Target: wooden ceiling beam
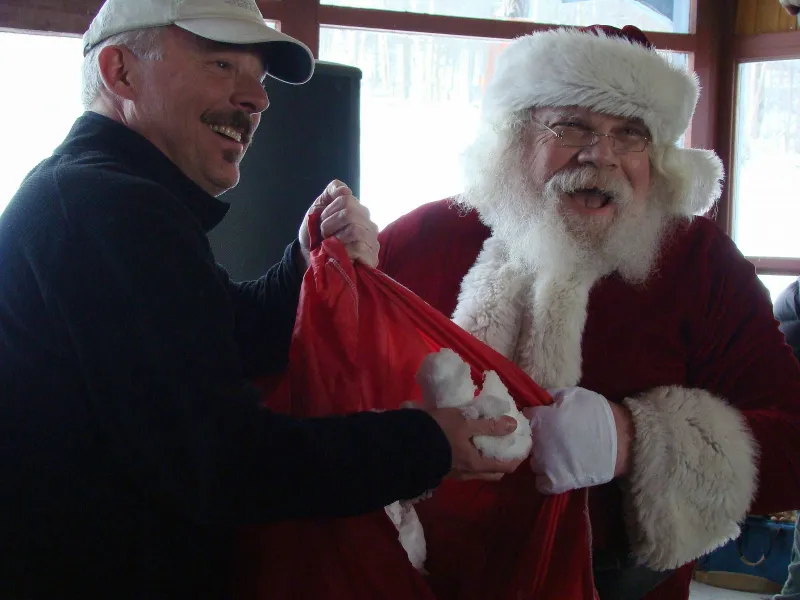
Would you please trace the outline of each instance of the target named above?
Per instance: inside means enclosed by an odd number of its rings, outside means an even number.
[[[87,29],[93,17],[99,10],[104,0],[5,0],[0,3],[0,31],[10,31],[81,36]],[[257,0],[265,19],[281,21],[285,11],[285,3],[278,0]]]

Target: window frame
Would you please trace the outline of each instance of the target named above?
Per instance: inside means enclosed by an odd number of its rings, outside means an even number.
[[[265,19],[276,21],[280,30],[304,42],[318,56],[320,27],[324,26],[493,39],[509,39],[532,32],[551,29],[559,25],[519,21],[481,19],[323,5],[317,0],[256,0]],[[692,0],[689,33],[645,32],[659,50],[690,53],[690,66],[698,73],[702,89],[713,96],[716,89],[721,34],[726,23],[724,0]],[[0,30],[22,32],[80,36],[87,29],[92,17],[102,4],[102,0],[76,0],[66,3],[55,0],[11,0],[0,3]],[[715,99],[706,101],[701,97],[691,138],[686,138],[703,147],[713,147],[715,111]]]
[[[727,125],[721,135],[718,153],[723,150],[726,156],[726,165],[734,165],[735,151],[735,133],[734,126],[738,104],[738,80],[739,66],[743,64],[766,61],[800,59],[800,31],[756,34],[739,34],[731,36],[728,61],[725,68],[728,84],[728,94],[722,94],[720,112],[727,115]],[[800,276],[800,258],[792,258],[749,255],[745,257],[755,266],[758,275],[777,275]],[[733,168],[726,168],[725,192],[720,203],[717,220],[728,234],[733,238],[734,202],[733,191],[737,174]]]
[[[727,0],[692,0],[688,33],[645,32],[659,50],[689,53],[689,67],[697,74],[702,91],[691,128],[686,137],[686,145],[717,150],[727,173],[731,170],[736,60],[780,51],[800,54],[800,34],[770,34],[766,36],[734,36],[736,14]],[[493,39],[508,39],[536,31],[552,29],[558,25],[521,21],[481,19],[323,5],[317,0],[256,0],[265,19],[275,21],[280,30],[304,42],[318,57],[320,28],[324,26]],[[57,0],[0,0],[0,30],[33,33],[80,36],[87,29],[92,17],[102,4],[102,0],[73,0],[68,3]],[[712,216],[730,235],[731,230],[730,185],[726,182],[721,200]]]

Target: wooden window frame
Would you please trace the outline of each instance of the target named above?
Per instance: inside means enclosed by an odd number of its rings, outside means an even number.
[[[466,18],[381,10],[360,9],[320,4],[320,0],[256,0],[264,16],[279,23],[280,30],[304,42],[318,56],[320,27],[327,26],[437,35],[444,35],[493,39],[509,39],[535,31],[545,30],[559,26],[522,21]],[[687,138],[692,145],[716,149],[718,140],[718,102],[720,62],[723,57],[722,46],[728,32],[732,32],[735,16],[724,0],[694,0],[691,7],[690,32],[686,34],[646,32],[651,41],[661,50],[690,53],[690,66],[698,75],[703,92],[698,105],[693,126]],[[103,0],[0,0],[0,30],[77,35],[83,34]]]
[[[738,100],[738,65],[773,60],[800,59],[800,31],[786,32],[731,36],[726,58],[722,68],[722,77],[725,92],[720,97],[719,115],[724,115],[718,138],[717,151],[727,165],[733,165],[735,148],[734,125]],[[800,258],[787,258],[756,256],[748,256],[759,275],[783,275],[800,276]],[[717,218],[720,224],[729,235],[733,236],[733,206],[734,200],[732,191],[736,175],[732,168],[726,168],[727,175],[724,194],[720,202]]]
[[[743,61],[800,56],[800,32],[743,36],[735,36],[736,14],[728,0],[693,0],[689,34],[646,32],[658,49],[690,53],[690,66],[697,74],[702,91],[687,140],[692,146],[714,149],[720,157],[727,173],[731,173],[733,150],[733,128],[737,65]],[[468,18],[323,5],[317,0],[256,0],[264,17],[279,23],[280,30],[301,40],[318,56],[320,27],[325,26],[492,39],[509,39],[535,31],[551,29],[554,25],[527,22]],[[103,0],[0,0],[0,30],[73,35],[82,35]],[[729,178],[725,184],[722,197],[712,217],[730,234],[732,216]],[[788,268],[785,259],[757,258],[759,272],[772,272]],[[800,273],[800,259],[788,266]]]
[[[558,26],[529,22],[466,18],[381,10],[360,9],[320,4],[320,0],[256,0],[264,17],[278,22],[280,30],[301,40],[318,56],[320,27],[326,26],[491,39],[509,39],[535,31],[546,30]],[[716,133],[718,76],[721,45],[726,27],[733,28],[733,20],[723,18],[731,10],[725,4],[726,0],[693,0],[690,31],[686,34],[646,32],[658,49],[689,53],[691,57],[690,65],[697,73],[704,91],[697,109],[695,122],[689,137],[694,146],[715,147]],[[0,0],[0,30],[67,35],[82,35],[103,0]]]

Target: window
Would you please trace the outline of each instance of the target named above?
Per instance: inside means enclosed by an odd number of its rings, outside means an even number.
[[[412,12],[461,17],[509,20],[522,20],[553,24],[585,26],[600,23],[621,27],[627,24],[634,24],[643,30],[688,33],[691,0],[323,0],[321,4],[371,9]]]
[[[693,0],[305,0],[301,2],[259,2],[268,24],[303,40],[321,59],[356,66],[363,70],[361,130],[362,144],[361,195],[380,227],[421,204],[461,192],[460,153],[473,138],[480,112],[480,102],[495,59],[509,40],[497,38],[499,24],[512,28],[500,35],[510,38],[528,31],[528,22],[574,25],[602,23],[620,26],[631,22],[646,31],[686,34],[662,36],[659,46],[681,50],[694,49],[697,35],[693,33]],[[80,112],[80,39],[0,33],[0,48],[5,56],[26,55],[47,65],[47,78],[4,60],[0,70],[5,81],[20,81],[26,95],[4,94],[0,105],[7,114],[29,114],[31,98],[47,98],[57,93],[60,102],[47,103],[48,113],[37,119],[35,129],[28,119],[12,119],[13,137],[26,143],[2,150],[7,175],[0,184],[0,210],[4,206],[30,168],[53,151]],[[22,10],[5,25],[38,30],[48,25],[35,10]],[[682,52],[666,52],[673,62],[686,68],[692,55]],[[393,18],[402,11],[425,19],[401,25]],[[53,74],[60,80],[53,86]],[[307,10],[312,3],[318,10]]]
[[[361,199],[370,210],[373,219],[381,228],[423,203],[455,195],[462,190],[460,156],[476,133],[482,96],[496,57],[509,42],[447,36],[396,33],[323,27],[320,36],[320,59],[357,66],[363,71],[361,102]],[[675,65],[687,68],[689,55],[682,53],[665,53]]]
[[[733,175],[733,237],[743,254],[753,259],[759,271],[767,267],[769,274],[759,275],[774,297],[800,273],[800,239],[797,235],[797,225],[800,221],[800,197],[796,185],[800,172],[800,60],[777,60],[739,64]]]
[[[80,38],[21,34],[0,32],[0,75],[0,81],[6,82],[0,97],[0,114],[4,115],[3,136],[5,141],[0,147],[0,160],[3,175],[0,179],[0,212],[4,209],[27,173],[39,162],[48,156],[63,140],[74,121],[83,111],[80,95],[81,81],[82,45]]]
[[[800,60],[782,60],[778,61],[751,63],[740,65],[734,165],[734,238],[744,255],[791,258],[800,258],[800,238],[797,234],[797,225],[800,221],[800,196],[796,183],[800,175]]]
[[[759,278],[768,290],[772,300],[774,302],[778,295],[790,285],[797,277],[793,275],[759,275]]]
[[[440,199],[461,192],[460,155],[475,134],[478,121],[480,103],[489,66],[506,42],[438,36],[327,28],[322,28],[320,36],[320,59],[358,66],[363,72],[361,103],[361,199],[369,207],[374,221],[382,227],[424,202]]]

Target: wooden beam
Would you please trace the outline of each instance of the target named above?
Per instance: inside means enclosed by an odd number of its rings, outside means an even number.
[[[738,0],[736,13],[737,13],[735,32],[741,35],[772,33],[797,30],[797,17],[789,15],[777,0]]]
[[[757,273],[761,274],[782,275],[800,275],[800,259],[796,258],[757,257],[746,257],[756,268]]]
[[[320,5],[319,10],[319,22],[323,26],[377,30],[491,39],[511,39],[537,31],[549,30],[560,25],[542,24],[519,20],[500,20],[469,18],[383,10],[360,9],[327,5]],[[694,52],[697,45],[696,36],[688,34],[678,34],[659,32],[647,32],[647,36],[659,49],[683,52]]]
[[[318,49],[319,25],[410,32],[437,35],[447,35],[499,39],[510,39],[536,31],[551,29],[557,26],[520,21],[464,18],[393,11],[359,9],[319,4],[318,0],[256,0],[265,18],[280,22],[281,30],[303,41],[314,51]],[[7,0],[0,3],[0,30],[75,35],[83,35],[102,4],[102,0]],[[692,53],[698,44],[695,35],[647,32],[648,37],[660,49]]]
[[[287,5],[292,1],[290,0],[285,1],[277,0],[256,0],[257,5],[261,11],[263,16],[266,20],[275,21],[280,24],[285,19]]]
[[[734,35],[731,45],[734,58],[737,62],[753,62],[800,57],[800,31],[792,31],[788,32],[772,33],[757,35]]]
[[[285,5],[284,12],[281,22],[281,31],[305,43],[316,57],[319,57],[319,15],[320,7],[319,0],[286,0],[278,3]]]
[[[756,5],[755,34],[775,32],[779,31],[780,19],[780,15],[784,10],[777,0],[756,0]]]
[[[88,28],[90,23],[101,7],[103,0],[5,0],[0,3],[0,31],[10,31],[81,36]],[[277,0],[256,0],[266,20],[282,21],[287,3],[294,3],[298,0],[289,0],[285,2]]]
[[[735,23],[735,14],[728,5],[727,0],[697,0],[696,29],[699,42],[692,66],[700,81],[701,91],[691,131],[691,146],[714,149],[722,161],[726,174],[730,175],[733,145],[733,124],[735,69],[730,48],[730,41]],[[731,208],[730,179],[726,178],[720,199],[712,216],[727,233],[731,233]]]
[[[737,14],[735,30],[736,34],[742,34],[746,35],[755,34],[756,20],[758,9],[758,4],[757,0],[738,0],[737,7]]]
[[[29,1],[19,0],[6,0],[0,4],[0,30],[81,35],[85,32],[102,3],[102,0],[78,0],[74,1],[36,0]]]

